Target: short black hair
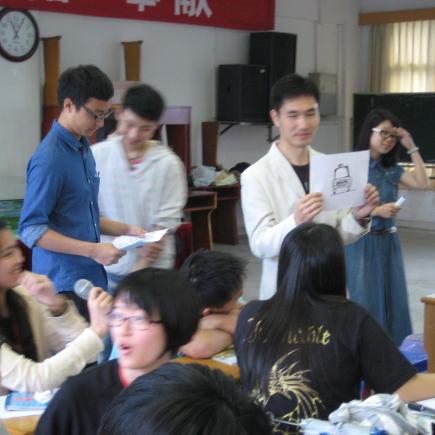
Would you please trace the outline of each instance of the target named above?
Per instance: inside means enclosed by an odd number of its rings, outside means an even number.
[[[108,101],[113,97],[114,91],[112,82],[104,72],[94,65],[80,65],[75,67],[69,68],[62,73],[58,81],[57,87],[58,103],[62,109],[65,98],[70,98],[77,109],[81,108],[91,97],[103,101]]]
[[[189,256],[182,265],[180,272],[191,281],[200,297],[202,308],[220,308],[232,299],[234,292],[241,291],[246,271],[246,262],[242,259],[228,253],[217,251],[198,250]]]
[[[123,278],[118,285],[113,295],[114,299],[123,299],[128,303],[135,304],[151,316],[156,309],[159,314],[167,336],[167,350],[171,352],[177,351],[179,347],[189,342],[196,331],[200,315],[200,306],[198,296],[190,282],[177,271],[153,268],[145,268],[132,273]]]
[[[123,98],[122,103],[123,109],[129,109],[142,118],[152,121],[159,121],[165,107],[164,99],[159,92],[152,87],[146,84],[139,84],[141,85],[134,86],[128,89]]]
[[[193,364],[168,363],[161,366],[150,373],[139,377],[111,402],[103,417],[97,435],[124,435],[128,434],[143,435],[267,435],[272,433],[270,422],[263,409],[242,393],[238,384],[231,378],[219,370],[213,370],[203,365]]]
[[[0,231],[8,228],[8,226],[6,222],[2,220],[0,220]]]
[[[400,127],[401,123],[397,116],[387,110],[379,108],[375,108],[370,111],[366,117],[361,128],[358,139],[357,149],[362,150],[370,149],[370,140],[373,133],[372,129],[376,127],[384,121],[390,121],[393,127]],[[386,167],[394,166],[398,160],[398,153],[400,146],[400,142],[399,138],[396,138],[396,142],[393,148],[388,153],[381,155],[380,160],[381,166]]]
[[[310,80],[297,74],[287,74],[279,79],[272,87],[270,97],[270,108],[279,111],[285,100],[297,98],[303,96],[313,96],[318,103],[319,101],[319,90],[316,84]]]

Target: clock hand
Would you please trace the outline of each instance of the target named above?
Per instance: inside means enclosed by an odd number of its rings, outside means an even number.
[[[24,18],[23,17],[15,32],[14,33],[14,40],[18,38],[18,34],[24,22]]]
[[[16,31],[16,28],[12,19],[10,17],[9,22],[13,30],[15,36]]]

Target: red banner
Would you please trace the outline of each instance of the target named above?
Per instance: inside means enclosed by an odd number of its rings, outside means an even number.
[[[275,0],[0,0],[0,5],[7,7],[94,16],[159,21],[247,30],[270,30],[274,28]]]

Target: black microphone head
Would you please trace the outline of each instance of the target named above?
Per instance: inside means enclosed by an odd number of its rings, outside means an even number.
[[[86,279],[78,279],[74,284],[73,289],[76,294],[77,295],[81,298],[85,300],[87,300],[89,296],[89,294],[92,288],[96,286],[90,281]]]

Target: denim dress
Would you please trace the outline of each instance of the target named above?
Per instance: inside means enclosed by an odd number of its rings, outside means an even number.
[[[347,283],[350,299],[364,306],[386,330],[391,336],[398,346],[407,335],[411,334],[412,330],[409,310],[407,289],[399,236],[396,230],[394,219],[385,219],[381,217],[373,217],[370,232],[356,242],[346,247],[346,261]],[[388,168],[382,167],[377,160],[370,160],[369,173],[369,182],[376,186],[379,192],[381,204],[397,201],[399,182],[404,169],[397,165]]]

